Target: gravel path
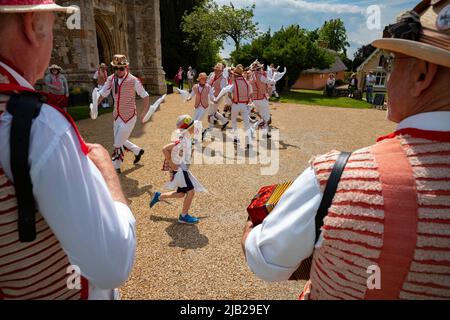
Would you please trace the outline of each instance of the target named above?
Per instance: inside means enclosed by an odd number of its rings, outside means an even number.
[[[296,299],[302,290],[303,282],[266,283],[256,278],[246,266],[240,245],[243,226],[247,216],[245,208],[260,186],[292,180],[306,168],[310,157],[333,150],[353,150],[373,143],[378,136],[393,132],[394,125],[385,120],[385,112],[374,110],[347,109],[287,104],[272,104],[273,126],[279,129],[280,135],[279,153],[280,157],[279,170],[276,175],[261,176],[261,164],[225,164],[195,165],[191,167],[192,172],[211,193],[196,195],[191,213],[202,218],[197,226],[178,225],[177,218],[181,205],[181,201],[161,202],[150,211],[148,203],[152,193],[162,189],[168,178],[167,174],[161,171],[163,157],[160,149],[169,142],[177,116],[191,112],[191,104],[181,104],[179,95],[169,95],[161,108],[145,126],[137,124],[131,140],[147,151],[138,167],[132,164],[133,158],[129,153],[122,168],[121,182],[137,221],[137,235],[138,241],[135,266],[129,280],[121,289],[122,299]],[[103,144],[108,150],[112,150],[112,114],[99,117],[96,121],[86,120],[78,122],[81,133],[87,141]]]

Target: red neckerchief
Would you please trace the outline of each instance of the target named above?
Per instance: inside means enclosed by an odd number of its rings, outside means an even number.
[[[377,142],[379,142],[388,139],[392,139],[400,135],[409,135],[416,138],[422,138],[435,141],[446,142],[450,142],[450,131],[434,131],[424,130],[412,128],[404,128],[406,129],[401,129],[390,134],[379,138],[378,137]]]
[[[9,84],[0,84],[0,93],[11,94],[11,93],[28,92],[32,92],[41,94],[46,96],[46,93],[40,92],[33,89],[28,88],[21,86],[15,78],[4,68],[0,65],[0,74],[7,76],[10,82]],[[67,119],[74,129],[80,143],[81,148],[82,152],[86,155],[88,154],[88,148],[80,134],[78,129],[75,123],[69,114],[65,112],[60,108],[56,106],[46,103],[48,105],[52,107],[58,111]],[[4,60],[0,60],[1,61],[6,64]]]

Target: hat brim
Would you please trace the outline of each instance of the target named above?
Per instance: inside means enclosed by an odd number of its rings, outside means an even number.
[[[61,12],[69,14],[76,13],[79,9],[73,6],[65,7],[55,4],[43,4],[41,5],[16,5],[0,6],[0,13],[15,13],[38,12]]]
[[[379,39],[372,42],[372,46],[381,49],[394,52],[400,53],[423,60],[440,65],[450,68],[450,51],[439,48],[425,43],[403,39],[387,38],[385,39]]]
[[[117,67],[120,68],[121,67],[125,68],[129,66],[129,63],[125,65],[119,65],[111,63],[112,68],[113,67]]]

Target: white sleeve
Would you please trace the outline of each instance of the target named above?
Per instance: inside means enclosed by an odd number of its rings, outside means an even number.
[[[79,142],[73,128],[69,127],[65,133],[55,138],[51,138],[48,145],[38,144],[38,131],[34,136],[34,143],[31,149],[30,158],[34,156],[30,173],[33,183],[33,191],[41,213],[61,244],[71,263],[78,266],[85,277],[96,286],[103,289],[110,289],[118,287],[127,280],[134,262],[136,241],[135,228],[135,220],[129,208],[124,204],[113,201],[111,195],[101,174],[88,157],[83,154],[80,148]],[[41,156],[34,157],[37,148],[41,152]]]
[[[98,79],[99,72],[97,70],[94,74],[93,79],[96,80]]]
[[[110,94],[112,89],[113,83],[113,81],[114,77],[108,77],[107,81],[105,83],[101,89],[99,93],[102,97],[107,98]]]
[[[261,82],[271,85],[275,85],[276,83],[276,81],[272,80],[270,80],[266,77],[262,75],[260,77]]]
[[[145,98],[149,96],[149,94],[145,89],[139,79],[136,78],[135,81],[135,90],[136,92],[141,98]]]
[[[215,98],[215,91],[214,87],[211,86],[210,89],[209,93],[209,97],[210,101],[213,101]]]
[[[288,280],[304,259],[309,257],[313,252],[315,236],[315,217],[322,198],[322,194],[313,169],[309,166],[295,181],[282,197],[272,212],[263,222],[252,230],[247,239],[245,244],[247,263],[252,271],[260,278],[267,281],[281,281]]]

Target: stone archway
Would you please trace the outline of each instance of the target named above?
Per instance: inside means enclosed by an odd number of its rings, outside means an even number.
[[[115,51],[113,39],[107,26],[107,25],[100,15],[95,15],[95,20],[97,39],[97,47],[98,51],[99,63],[103,62],[108,65],[111,60],[113,56]]]

